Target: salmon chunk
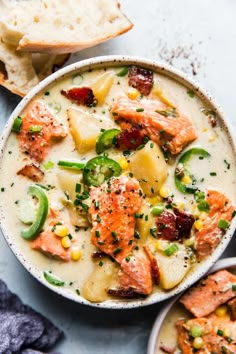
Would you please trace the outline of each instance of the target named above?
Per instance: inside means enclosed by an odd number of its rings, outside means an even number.
[[[91,188],[90,195],[92,202],[89,212],[92,220],[92,243],[105,253],[116,259],[116,261],[120,263],[133,249],[135,247],[134,236],[135,220],[136,222],[135,214],[140,209],[142,202],[142,198],[139,193],[140,189],[139,183],[136,179],[123,176],[115,178],[108,183],[102,184],[101,186]]]
[[[28,155],[37,162],[41,163],[44,159],[50,146],[56,141],[64,138],[67,134],[66,130],[62,123],[58,121],[56,117],[43,102],[39,101],[34,101],[28,108],[22,118],[22,125],[19,133],[17,136],[19,143],[20,148],[22,152]]]
[[[71,258],[70,256],[70,252],[61,245],[61,239],[54,234],[50,229],[48,229],[40,234],[35,240],[31,242],[31,249],[39,251],[49,256],[54,257],[60,260],[68,262]]]
[[[156,100],[143,99],[139,101],[132,100],[125,96],[120,96],[114,103],[111,110],[113,117],[116,121],[127,121],[135,125],[141,126],[149,138],[167,149],[174,155],[180,153],[185,146],[197,138],[196,132],[189,118],[177,111],[172,109],[163,103]]]
[[[60,237],[57,237],[53,231],[53,227],[58,223],[62,224],[64,223],[59,211],[51,208],[49,211],[48,218],[49,223],[45,231],[41,232],[37,238],[30,243],[31,249],[39,251],[47,255],[58,259],[64,261],[68,262],[71,260],[70,251],[62,246]]]
[[[231,354],[236,353],[236,321],[231,321],[229,315],[226,315],[222,317],[218,317],[214,314],[212,314],[206,318],[196,318],[185,321],[186,320],[178,320],[176,324],[177,332],[178,345],[180,349],[182,354],[190,354],[194,353],[203,354],[215,353],[220,354],[222,353],[227,354]],[[196,327],[201,329],[202,332],[201,337],[203,341],[203,347],[197,350],[193,348],[193,343],[194,339],[191,335],[191,328]]]
[[[132,289],[135,293],[139,293],[145,295],[149,295],[152,290],[152,275],[151,266],[150,262],[146,256],[140,252],[133,255],[128,258],[124,258],[121,263],[121,270],[119,273],[119,282],[123,290],[128,290]]]
[[[212,252],[220,242],[224,234],[224,230],[218,226],[220,221],[223,220],[229,223],[232,219],[235,208],[227,197],[221,193],[217,191],[213,190],[209,190],[206,198],[210,208],[208,215],[203,224],[201,230],[196,233],[196,246],[198,259],[202,259],[206,257],[212,253]]]
[[[119,263],[121,268],[119,272],[118,279],[120,286],[117,290],[110,290],[110,294],[121,296],[140,294],[147,295],[151,293],[152,289],[152,273],[150,261],[144,252],[138,251],[134,251],[135,245],[135,241],[134,237],[136,220],[135,216],[142,204],[143,200],[140,191],[140,187],[139,183],[136,179],[124,176],[122,176],[98,187],[91,188],[90,196],[92,200],[92,204],[89,210],[92,221],[92,243],[105,253],[113,258]]]
[[[197,317],[203,317],[209,314],[214,311],[220,305],[226,302],[230,299],[236,296],[236,291],[232,290],[232,285],[236,285],[236,276],[226,270],[222,270],[210,275],[206,278],[199,281],[196,286],[189,289],[180,299],[180,301],[186,308],[188,310]]]

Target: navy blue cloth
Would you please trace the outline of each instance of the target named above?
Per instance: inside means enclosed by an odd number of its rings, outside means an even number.
[[[5,283],[0,279],[0,354],[34,354],[45,353],[52,349],[52,347],[63,337],[63,332],[55,326],[52,322],[42,315],[35,311],[30,307],[22,303],[22,302],[18,296],[10,292]]]

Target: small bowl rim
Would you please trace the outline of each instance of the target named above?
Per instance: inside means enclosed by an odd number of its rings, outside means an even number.
[[[165,319],[171,309],[176,303],[186,290],[179,294],[174,298],[167,303],[161,310],[157,316],[153,324],[149,338],[148,343],[147,350],[147,354],[155,354],[156,345],[160,330]],[[236,257],[230,257],[226,258],[223,258],[218,260],[214,265],[204,276],[208,275],[222,269],[228,269],[234,267],[235,267],[236,270]]]
[[[222,123],[229,139],[235,156],[236,156],[236,142],[232,134],[233,130],[230,124],[225,117],[220,108],[212,96],[193,79],[179,70],[173,67],[168,64],[145,58],[136,56],[116,55],[107,55],[87,59],[73,63],[63,68],[52,74],[35,86],[20,102],[12,112],[3,130],[0,140],[0,167],[3,154],[4,148],[10,133],[14,118],[21,113],[30,101],[47,87],[57,81],[61,80],[74,72],[82,72],[92,68],[101,68],[105,66],[137,65],[151,69],[160,74],[162,74],[178,82],[187,88],[195,90],[205,103],[214,108]],[[129,309],[151,305],[168,299],[178,294],[183,291],[194,283],[206,273],[213,265],[224,251],[231,239],[236,228],[236,220],[233,220],[227,232],[227,237],[224,237],[222,242],[218,246],[215,252],[203,262],[199,271],[188,276],[186,281],[181,282],[178,286],[166,293],[158,294],[159,293],[152,294],[145,299],[123,300],[110,300],[100,303],[94,303],[87,300],[80,296],[73,296],[61,288],[53,286],[47,282],[35,271],[32,264],[28,264],[24,256],[17,251],[17,247],[15,247],[2,222],[3,218],[3,213],[0,206],[0,225],[4,238],[15,256],[30,274],[45,286],[49,288],[56,293],[75,302],[93,307],[113,309]]]

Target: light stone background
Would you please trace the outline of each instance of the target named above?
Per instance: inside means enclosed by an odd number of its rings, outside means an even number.
[[[122,8],[134,24],[134,28],[128,33],[120,37],[74,55],[71,62],[95,56],[110,54],[123,54],[140,56],[169,63],[188,74],[200,83],[200,85],[212,94],[224,112],[233,129],[236,129],[236,39],[236,1],[232,0],[132,0],[120,0]],[[127,310],[105,310],[92,308],[73,303],[58,296],[37,282],[18,262],[6,244],[0,233],[0,278],[6,281],[10,289],[21,297],[23,301],[47,316],[57,325],[65,331],[66,339],[59,344],[57,350],[64,354],[142,354],[146,352],[147,344],[152,325],[159,310],[163,303],[139,309]],[[20,100],[1,87],[0,92],[0,127],[1,131],[13,109]],[[236,255],[236,240],[231,242],[224,256],[231,256]]]

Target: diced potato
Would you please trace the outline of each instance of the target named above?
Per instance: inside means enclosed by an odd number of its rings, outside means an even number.
[[[157,259],[159,267],[160,275],[160,284],[163,289],[167,290],[172,288],[179,284],[183,279],[188,272],[190,268],[190,263],[187,252],[184,246],[178,243],[178,250],[170,256],[167,256],[161,249],[157,251]],[[164,248],[168,247],[168,242],[167,242]]]
[[[72,201],[74,201],[76,196],[76,184],[79,183],[79,185],[82,181],[82,174],[78,171],[76,172],[72,171],[68,171],[64,170],[66,171],[60,171],[59,175],[58,173],[58,178],[62,191],[67,193]]]
[[[94,83],[92,83],[90,87],[92,88],[95,98],[97,99],[97,103],[98,105],[102,105],[104,102],[106,98],[113,83],[114,77],[115,75],[113,71],[108,71],[100,76]]]
[[[101,129],[108,129],[114,127],[114,122],[101,116],[96,115],[82,110],[76,109],[69,109],[67,112],[68,117],[69,127],[77,149],[79,153],[84,154],[95,147],[97,138],[101,132]]]
[[[137,230],[138,231],[140,235],[140,239],[139,242],[140,244],[144,244],[150,234],[150,229],[155,226],[155,219],[153,215],[151,214],[150,210],[150,206],[145,202],[144,202],[141,208],[138,212],[139,214],[143,214],[143,217],[141,218],[137,218],[136,224]]]
[[[65,194],[65,198],[63,201],[64,206],[66,207],[69,213],[70,220],[72,224],[81,227],[85,227],[89,226],[89,221],[87,215],[87,214],[82,208],[76,207],[74,206],[73,201],[75,200],[76,196],[76,192],[75,188],[77,183],[81,184],[81,193],[83,190],[82,177],[81,173],[70,171],[63,171],[58,174],[58,178],[62,191],[68,195],[69,199],[68,201]],[[82,201],[87,204],[88,200]]]
[[[155,196],[158,192],[162,185],[165,181],[167,177],[167,165],[162,152],[158,145],[150,140],[144,148],[137,151],[130,157],[130,169],[136,179],[137,178],[140,182],[140,184],[144,192],[148,196]]]
[[[95,268],[91,274],[86,281],[81,291],[82,296],[88,300],[92,302],[101,302],[107,300],[108,298],[107,290],[109,289],[114,278],[117,274],[118,268],[116,263],[108,259],[102,259],[102,265],[96,264]]]

